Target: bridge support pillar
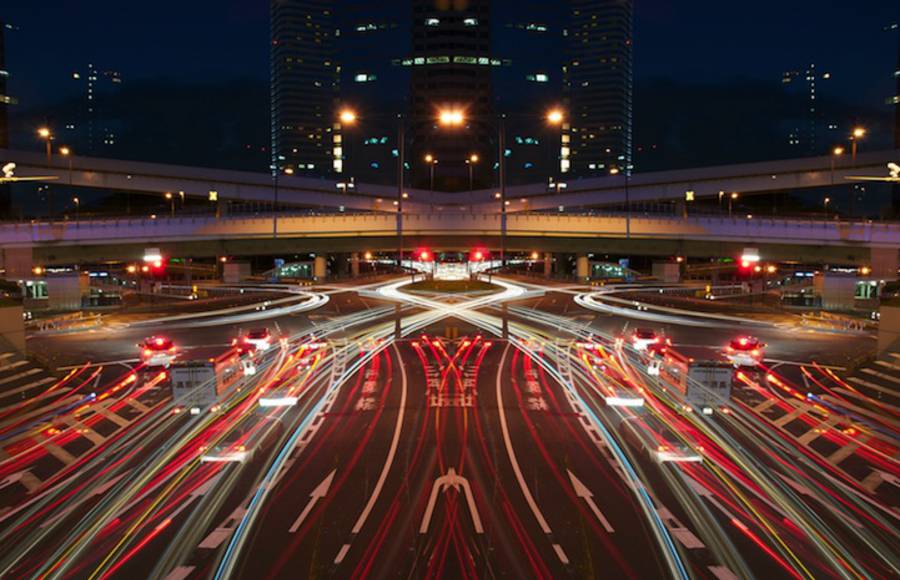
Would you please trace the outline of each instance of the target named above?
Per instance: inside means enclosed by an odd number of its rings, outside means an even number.
[[[350,260],[350,272],[351,276],[355,278],[360,276],[360,256],[358,252],[352,252]]]
[[[896,280],[898,267],[898,252],[897,248],[888,248],[874,247],[870,249],[871,255],[871,278],[887,280]]]
[[[0,264],[5,270],[5,277],[9,280],[30,278],[33,273],[33,257],[32,248],[28,247],[26,248],[7,248],[0,250]]]
[[[552,275],[553,258],[553,254],[548,252],[544,254],[543,260],[544,272],[544,276],[548,278]]]
[[[576,259],[576,276],[579,282],[586,281],[590,278],[590,264],[587,255],[578,255]]]
[[[319,281],[324,280],[327,275],[327,262],[325,256],[316,255],[314,259],[313,270],[313,274],[314,280]]]

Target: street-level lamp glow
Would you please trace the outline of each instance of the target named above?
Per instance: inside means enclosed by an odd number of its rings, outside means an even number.
[[[69,147],[65,146],[64,146],[59,149],[59,153],[64,156],[66,156],[70,155],[71,151]]]
[[[129,274],[133,274],[136,273],[137,269],[137,266],[133,264],[127,266],[127,271]]]
[[[558,109],[553,109],[548,112],[547,117],[546,116],[548,122],[552,124],[557,125],[562,123],[564,119],[564,115],[562,111]]]
[[[616,175],[621,171],[616,167],[614,167],[610,169],[610,175]]]
[[[866,266],[864,266],[860,268],[859,273],[864,276],[866,276],[870,274],[872,269]]]
[[[426,154],[424,158],[425,162],[431,164],[436,163],[436,160],[434,156],[430,154]]]
[[[834,156],[838,156],[842,155],[845,151],[844,147],[840,146],[835,146],[832,152]]]
[[[531,254],[531,260],[535,261],[539,259],[539,255],[537,251],[533,251]]]
[[[172,200],[173,196],[171,192],[165,192],[164,196],[166,200]]]
[[[730,195],[731,199],[734,200],[738,199],[739,195],[737,192],[732,192]]]
[[[38,136],[44,139],[48,139],[51,138],[51,132],[49,128],[45,127],[40,127],[37,131]]]
[[[347,124],[352,124],[356,122],[357,118],[355,111],[349,109],[345,109],[340,112],[339,118],[342,123]]]
[[[372,260],[373,256],[371,252],[367,251],[366,253],[365,251],[364,258],[365,260],[370,261]]]
[[[474,254],[474,257],[475,261],[480,261],[484,259],[484,255],[482,251],[480,250],[476,250]]]
[[[33,269],[33,273],[36,275],[40,275],[44,273],[44,269],[40,266],[35,266]]]
[[[866,129],[862,127],[857,127],[852,130],[852,135],[854,139],[859,139],[863,138],[866,134]]]
[[[409,197],[409,196],[408,192],[403,192],[402,196],[400,196],[404,199],[408,199]]]
[[[77,197],[75,197],[73,198],[73,202],[75,205],[79,205],[80,203],[80,199]]]
[[[443,126],[459,126],[463,124],[465,119],[464,115],[462,111],[449,109],[440,111],[438,119],[440,124]]]
[[[471,154],[468,161],[471,163],[478,163],[480,158],[479,157],[477,154]]]
[[[290,167],[288,167],[284,169],[284,173],[287,175],[293,175],[294,173],[294,169]]]
[[[777,267],[774,265],[768,265],[766,271],[768,272],[766,273],[772,274],[776,272],[777,271]]]
[[[494,197],[496,199],[500,199],[502,196],[503,195],[499,192],[495,192]]]

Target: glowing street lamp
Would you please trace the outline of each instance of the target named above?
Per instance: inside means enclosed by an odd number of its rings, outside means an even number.
[[[439,161],[431,154],[426,154],[424,158],[425,162],[429,164],[430,178],[430,190],[434,190],[434,176],[435,166]]]
[[[857,126],[853,130],[851,134],[851,161],[855,167],[857,148],[858,142],[865,137],[867,132],[865,128]]]
[[[447,127],[457,127],[463,125],[465,121],[465,115],[461,110],[455,109],[444,109],[439,112],[438,120],[440,125]]]
[[[468,166],[469,178],[469,190],[472,191],[474,187],[473,186],[473,179],[474,165],[479,162],[480,158],[478,154],[474,153],[469,156],[466,160],[466,165]]]
[[[564,118],[564,114],[562,110],[558,109],[552,109],[547,113],[546,120],[550,123],[554,125],[559,125],[563,122]]]
[[[175,203],[173,194],[170,192],[165,192],[164,197],[170,204],[170,212],[172,217],[174,217],[175,213]]]
[[[339,117],[340,121],[344,124],[350,125],[355,123],[357,120],[357,116],[356,112],[350,109],[345,109],[340,112]]]

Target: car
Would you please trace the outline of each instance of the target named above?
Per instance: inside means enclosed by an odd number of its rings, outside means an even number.
[[[636,417],[622,421],[621,429],[625,442],[637,452],[644,453],[656,463],[698,463],[703,461],[703,446],[691,444],[692,438],[688,436],[681,437],[675,434],[670,428],[651,417],[645,415],[640,419]]]
[[[638,328],[631,335],[631,343],[634,349],[640,352],[644,352],[650,354],[664,355],[671,341],[660,334],[654,329]]]
[[[268,328],[258,328],[256,329],[251,329],[243,338],[242,342],[247,345],[252,345],[257,351],[264,352],[271,346],[272,340],[272,336]]]
[[[254,448],[244,430],[240,428],[235,428],[230,431],[215,444],[209,447],[205,446],[201,447],[201,454],[200,459],[201,463],[244,463],[251,460],[253,456]]]
[[[650,435],[656,440],[656,447],[650,450],[651,457],[658,463],[675,462],[673,463],[690,462],[695,462],[699,463],[703,461],[702,455],[703,447],[692,445],[688,443],[689,437],[679,437],[667,427],[662,426]]]
[[[160,336],[153,336],[146,339],[138,345],[140,352],[140,359],[143,364],[148,367],[163,367],[168,368],[176,358],[177,354],[177,350],[174,344],[170,339]]]
[[[766,345],[760,342],[756,337],[748,336],[741,336],[734,339],[726,346],[724,354],[727,359],[736,367],[755,367],[759,365],[763,359],[765,353],[764,349]]]

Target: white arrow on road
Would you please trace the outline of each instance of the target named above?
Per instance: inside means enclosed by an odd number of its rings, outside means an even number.
[[[325,497],[328,492],[336,471],[335,468],[310,494],[310,500],[304,509],[297,518],[289,530],[290,533],[295,533],[312,510],[315,505],[321,498]]]
[[[439,493],[451,487],[458,492],[461,487],[466,497],[467,502],[473,521],[475,532],[479,534],[484,533],[482,523],[474,499],[470,485],[467,479],[457,474],[453,468],[449,468],[447,474],[436,479],[433,485],[429,501],[419,531],[421,535],[427,532],[436,502]]]
[[[614,529],[602,513],[596,504],[593,498],[593,494],[571,471],[567,469],[568,474],[576,495],[584,500],[588,505],[594,514],[601,523],[607,532],[613,533]]]

